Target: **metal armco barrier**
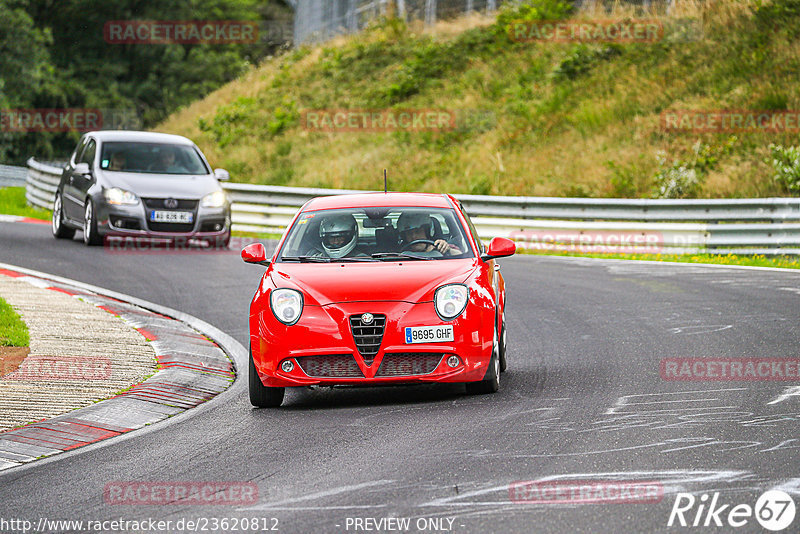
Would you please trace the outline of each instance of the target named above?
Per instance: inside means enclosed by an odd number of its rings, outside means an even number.
[[[800,198],[681,200],[639,199],[608,199],[456,195],[470,215],[481,237],[487,239],[498,236],[513,238],[520,247],[541,250],[557,250],[583,252],[693,253],[697,252],[751,254],[800,254]],[[233,203],[233,230],[281,234],[300,206],[310,199],[319,196],[364,192],[354,190],[303,188],[231,183],[222,183]],[[37,162],[32,158],[28,161],[27,200],[34,205],[50,209],[61,172],[60,168]]]
[[[5,187],[20,187],[25,185],[26,181],[27,170],[26,167],[21,167],[5,165],[0,165],[0,188]]]

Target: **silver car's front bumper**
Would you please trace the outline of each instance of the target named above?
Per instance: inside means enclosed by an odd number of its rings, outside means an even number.
[[[207,239],[222,238],[230,235],[230,207],[212,208],[203,207],[199,201],[180,201],[184,202],[196,202],[193,208],[182,208],[171,209],[159,207],[149,207],[143,199],[136,205],[110,205],[102,197],[95,200],[98,234],[102,236],[135,237],[173,239],[177,238],[194,239]],[[181,211],[193,213],[191,224],[167,223],[158,223],[150,221],[150,212],[155,211]]]

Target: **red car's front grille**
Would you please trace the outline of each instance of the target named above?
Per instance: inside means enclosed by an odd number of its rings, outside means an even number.
[[[381,344],[386,322],[386,316],[382,314],[365,314],[363,315],[354,315],[350,317],[350,324],[356,346],[359,352],[364,359],[366,365],[371,365],[375,357],[379,350]],[[371,319],[369,323],[365,323],[362,318],[366,315],[370,315]]]
[[[441,353],[395,353],[393,354],[385,354],[376,376],[381,377],[412,376],[430,374],[436,369],[445,355]]]
[[[327,378],[331,377],[342,378],[363,378],[364,376],[352,355],[326,355],[322,356],[308,356],[295,358],[299,366],[307,376],[317,378]]]

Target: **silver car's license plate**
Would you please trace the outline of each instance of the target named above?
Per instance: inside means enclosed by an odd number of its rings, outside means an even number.
[[[454,336],[453,325],[444,325],[440,326],[427,326],[405,327],[405,341],[407,344],[422,343],[430,343],[454,341]]]
[[[177,223],[193,223],[193,212],[169,211],[150,211],[150,222]]]

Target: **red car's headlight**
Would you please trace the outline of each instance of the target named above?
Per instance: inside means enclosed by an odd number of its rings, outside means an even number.
[[[270,296],[270,305],[274,315],[281,322],[287,325],[293,325],[298,321],[302,312],[303,304],[303,294],[296,290],[283,288],[273,290]]]
[[[448,284],[437,289],[434,298],[435,309],[440,317],[445,320],[451,320],[457,317],[463,312],[467,305],[469,292],[467,287],[462,284]]]

